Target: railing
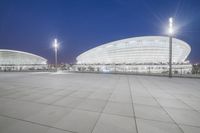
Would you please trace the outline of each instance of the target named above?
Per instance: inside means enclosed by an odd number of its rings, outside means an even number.
[[[103,73],[122,74],[128,74],[143,75],[164,76],[168,76],[169,74],[169,69],[167,64],[149,64],[151,65],[145,64],[141,64],[137,65],[74,65],[72,70],[70,70],[75,72],[94,73]],[[172,67],[172,76],[177,77],[189,77],[200,78],[200,66],[199,69],[195,69],[193,65],[189,64],[173,64]]]
[[[58,69],[60,70],[73,72],[86,73],[95,73],[114,74],[128,74],[141,75],[160,76],[168,76],[169,70],[167,65],[165,64],[150,64],[148,67],[147,63],[145,66],[144,64],[134,65],[129,64],[127,68],[127,65],[115,65],[109,64],[111,65],[74,65],[60,66]],[[173,65],[172,73],[174,77],[185,77],[200,78],[200,65],[190,65],[184,64],[184,67],[181,66],[179,67],[175,65]],[[28,65],[24,67],[27,69],[11,69],[17,66],[3,66],[8,68],[4,69],[3,70],[1,65],[0,67],[0,72],[54,72],[55,70],[55,68],[51,66],[41,67],[37,67],[41,65],[37,65],[33,66]],[[141,69],[138,69],[138,65],[139,67]]]

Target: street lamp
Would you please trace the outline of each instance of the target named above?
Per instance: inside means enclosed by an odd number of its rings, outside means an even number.
[[[59,45],[57,39],[55,37],[53,44],[54,49],[55,53],[55,68],[57,72],[57,53]]]
[[[169,19],[169,76],[171,79],[172,75],[172,40],[174,31],[173,26],[173,19],[171,16]]]

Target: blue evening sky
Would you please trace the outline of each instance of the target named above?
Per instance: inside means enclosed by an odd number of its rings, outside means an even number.
[[[0,0],[0,48],[19,50],[33,53],[44,57],[48,59],[51,64],[54,60],[53,50],[51,46],[51,43],[56,36],[61,43],[61,47],[59,51],[59,62],[74,63],[76,56],[85,51],[96,46],[112,41],[132,37],[154,35],[166,35],[166,29],[168,25],[168,18],[172,16],[175,20],[175,25],[177,29],[176,37],[185,41],[190,44],[192,51],[189,57],[192,63],[200,62],[200,0]]]

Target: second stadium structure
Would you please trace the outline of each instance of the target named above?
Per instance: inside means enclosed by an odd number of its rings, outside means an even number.
[[[46,69],[47,67],[47,60],[44,58],[40,56],[33,54],[21,51],[12,50],[4,49],[0,49],[0,71],[14,71],[27,70],[31,70]]]
[[[169,37],[161,36],[145,36],[143,37],[135,37],[116,41],[104,44],[89,50],[81,54],[76,58],[77,62],[76,66],[77,70],[84,71],[104,71],[108,72],[109,71],[113,72],[115,71],[119,72],[123,71],[128,72],[144,72],[163,73],[168,72],[169,54]],[[183,41],[175,38],[173,38],[172,45],[172,51],[173,73],[190,73],[192,69],[192,66],[187,59],[188,56],[191,51],[190,45]]]

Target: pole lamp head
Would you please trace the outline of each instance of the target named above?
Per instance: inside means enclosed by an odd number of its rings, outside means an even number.
[[[56,49],[58,49],[59,45],[57,39],[55,38],[53,43],[53,47]]]
[[[173,26],[173,18],[171,16],[169,19],[169,30],[168,28],[169,35],[173,35],[174,31]]]

